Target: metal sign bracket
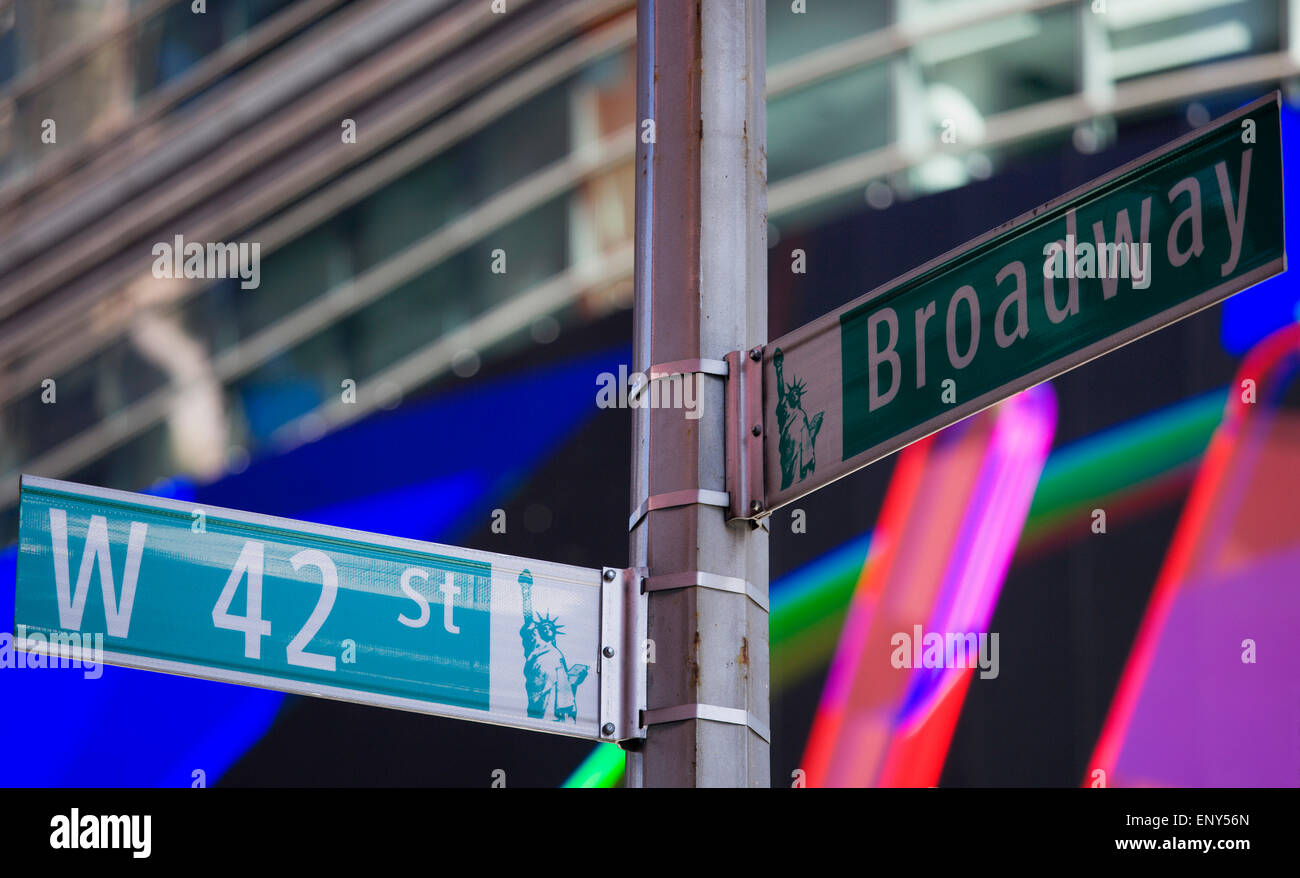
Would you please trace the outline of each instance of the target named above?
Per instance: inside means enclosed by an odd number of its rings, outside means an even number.
[[[727,515],[729,521],[760,519],[768,514],[764,481],[764,424],[762,399],[763,347],[759,346],[746,351],[735,351],[726,355],[728,374],[725,398],[726,412],[726,487],[729,500]]]
[[[598,655],[600,690],[599,734],[603,740],[616,741],[645,737],[645,730],[640,724],[640,715],[646,704],[647,628],[646,598],[641,586],[646,571],[635,568],[607,568],[602,569],[600,650]]]

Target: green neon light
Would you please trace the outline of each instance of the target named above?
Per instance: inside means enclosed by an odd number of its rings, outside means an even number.
[[[624,770],[624,753],[616,743],[600,743],[563,784],[563,788],[606,788],[615,787],[620,784]]]

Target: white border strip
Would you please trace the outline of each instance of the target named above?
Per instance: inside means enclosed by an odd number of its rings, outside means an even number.
[[[771,737],[769,728],[751,712],[738,708],[730,708],[700,703],[693,703],[669,707],[646,710],[643,716],[643,725],[647,726],[695,719],[746,726],[770,744]]]

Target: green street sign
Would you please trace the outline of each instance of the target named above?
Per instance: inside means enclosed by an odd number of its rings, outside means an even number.
[[[26,476],[22,477],[14,637],[18,648],[56,660],[107,663],[595,739],[614,740],[636,734],[623,697],[624,581],[622,571],[583,568],[379,535]]]
[[[764,442],[761,511],[768,512],[1001,400],[1202,309],[1285,269],[1279,98],[1275,93],[1024,215],[767,345],[762,359],[761,396]]]

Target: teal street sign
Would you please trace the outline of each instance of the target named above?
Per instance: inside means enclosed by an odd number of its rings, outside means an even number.
[[[622,698],[623,573],[536,561],[25,476],[21,484],[14,641],[20,649],[53,655],[55,649],[100,649],[107,663],[596,739],[632,737]]]
[[[764,347],[761,390],[764,428],[762,512],[770,511],[990,405],[1202,309],[1285,269],[1279,99],[1274,93],[992,231]]]

